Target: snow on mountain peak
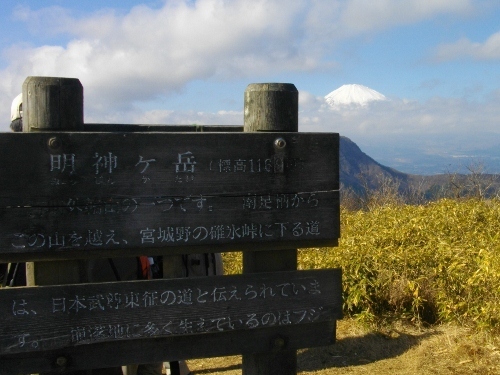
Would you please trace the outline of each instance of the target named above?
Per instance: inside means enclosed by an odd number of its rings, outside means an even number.
[[[387,98],[382,94],[374,90],[362,85],[356,84],[348,84],[342,86],[326,95],[325,99],[328,104],[333,107],[340,105],[359,105],[363,106],[368,104],[369,102],[374,101],[387,100]]]

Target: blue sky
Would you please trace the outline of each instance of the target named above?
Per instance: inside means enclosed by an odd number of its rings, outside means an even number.
[[[500,150],[500,3],[496,0],[225,0],[182,0],[148,1],[108,0],[76,2],[64,1],[21,0],[2,1],[0,31],[0,116],[6,120],[0,126],[0,131],[8,131],[10,103],[19,92],[26,76],[41,75],[79,78],[85,89],[85,122],[187,124],[243,124],[243,92],[250,82],[293,82],[300,93],[299,130],[304,131],[331,131],[350,137],[372,156],[390,165],[397,157],[390,152],[402,148],[421,155],[453,155],[466,152],[473,156],[479,150]],[[343,111],[333,110],[324,104],[324,96],[342,85],[352,83],[364,85],[385,94],[391,101],[360,108],[350,108]]]

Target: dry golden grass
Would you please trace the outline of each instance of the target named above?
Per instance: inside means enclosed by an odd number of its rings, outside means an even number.
[[[337,335],[337,342],[333,345],[325,347],[304,349],[298,352],[298,374],[328,375],[333,374],[368,374],[379,375],[396,374],[407,375],[446,374],[463,375],[467,374],[496,375],[500,374],[500,340],[496,337],[481,333],[474,332],[469,329],[455,325],[439,325],[429,328],[418,327],[399,322],[377,329],[371,329],[352,319],[345,319],[338,322]],[[231,356],[187,361],[193,374],[228,375],[241,375],[241,356]]]
[[[341,239],[338,248],[303,249],[299,251],[299,269],[343,268],[344,313],[347,318],[338,322],[337,343],[329,347],[305,349],[298,352],[298,373],[319,375],[334,374],[486,374],[500,374],[500,200],[457,200],[443,199],[436,202],[415,206],[392,203],[377,204],[364,211],[350,211],[343,208],[341,212]],[[241,374],[241,356],[189,361],[194,374],[217,374],[232,375]],[[225,269],[226,273],[241,273],[241,253],[224,254]]]
[[[484,330],[500,331],[500,200],[442,200],[418,206],[396,204],[373,207],[368,211],[341,211],[341,239],[337,248],[300,249],[298,256],[298,269],[342,268],[343,284],[344,314],[369,322],[390,319],[407,319],[417,323],[421,322],[429,324],[451,322]],[[241,273],[241,254],[237,253],[224,254],[224,271],[230,274]]]

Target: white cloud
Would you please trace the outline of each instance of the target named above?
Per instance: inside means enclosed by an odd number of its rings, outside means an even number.
[[[219,111],[215,113],[209,112],[185,111],[157,110],[152,110],[136,115],[133,119],[133,123],[146,124],[164,124],[187,125],[195,124],[198,125],[243,125],[243,111]]]
[[[424,2],[420,0],[314,0],[231,0],[167,0],[161,8],[153,9],[140,4],[123,15],[107,8],[91,15],[75,17],[68,8],[50,7],[34,10],[24,7],[17,7],[15,14],[21,27],[32,27],[34,33],[43,33],[50,41],[56,37],[67,42],[51,45],[13,45],[3,53],[9,65],[0,72],[0,118],[7,118],[11,99],[18,93],[25,78],[31,75],[42,75],[80,78],[85,91],[85,121],[139,122],[151,116],[159,122],[174,121],[176,113],[160,108],[156,114],[140,111],[138,103],[149,102],[180,92],[189,82],[211,79],[224,80],[298,71],[305,72],[335,66],[335,61],[324,62],[325,55],[331,55],[338,41],[351,36],[418,21],[443,14],[462,14],[471,7],[471,0],[436,0]],[[190,116],[189,121],[202,123],[204,117],[224,118],[218,113]]]
[[[299,131],[304,132],[335,132],[348,137],[359,145],[362,150],[379,162],[410,173],[443,173],[452,161],[452,155],[468,155],[472,160],[483,161],[487,164],[489,173],[499,173],[498,160],[500,156],[500,127],[497,122],[500,117],[500,91],[490,94],[487,102],[473,102],[462,99],[452,99],[434,98],[423,103],[415,101],[393,99],[385,102],[372,102],[366,107],[346,107],[341,110],[333,110],[323,104],[306,101],[308,105],[302,106],[299,115]],[[403,163],[395,156],[404,156],[408,162]],[[487,158],[477,157],[478,151]]]
[[[303,8],[304,1],[291,2],[283,0],[270,1],[258,0],[250,2],[245,1],[200,0],[194,3],[185,1],[167,1],[161,9],[151,9],[145,6],[136,6],[127,15],[119,16],[110,11],[99,13],[83,19],[72,19],[68,12],[56,6],[33,12],[26,8],[18,8],[18,19],[37,25],[37,29],[50,34],[65,33],[74,36],[65,46],[13,47],[8,54],[10,65],[3,71],[3,75],[17,75],[19,89],[25,76],[32,75],[78,77],[85,88],[86,102],[86,111],[102,111],[106,108],[125,109],[135,102],[152,100],[161,95],[168,95],[182,89],[189,81],[206,79],[210,77],[231,78],[287,70],[305,70],[317,68],[318,61],[304,50],[296,33],[294,20]],[[7,94],[12,97],[13,91]]]
[[[475,60],[500,60],[500,31],[491,35],[487,40],[482,43],[477,42],[473,42],[466,38],[463,38],[454,43],[441,45],[436,49],[435,58],[439,61],[447,61],[465,57],[466,58],[471,58]]]
[[[375,134],[382,135],[404,134],[410,137],[415,134],[425,134],[443,136],[458,132],[466,137],[479,131],[487,133],[496,133],[500,135],[500,129],[498,122],[500,111],[498,96],[492,93],[488,101],[480,103],[468,101],[464,99],[452,99],[434,98],[423,103],[415,101],[401,100],[381,101],[371,102],[366,106],[354,106],[346,107],[340,111],[332,109],[318,102],[300,110],[300,126],[302,131],[335,131],[351,137],[368,137]]]
[[[396,136],[411,143],[416,135],[443,140],[450,137],[463,139],[466,146],[490,146],[483,144],[474,144],[474,135],[479,132],[487,134],[498,134],[498,137],[491,139],[491,145],[500,143],[500,128],[497,120],[500,116],[500,92],[491,93],[489,101],[479,103],[460,99],[452,99],[434,98],[423,103],[416,101],[394,99],[389,101],[372,102],[365,106],[348,106],[338,111],[328,106],[323,98],[304,91],[299,91],[299,130],[303,132],[338,132],[355,140],[377,139],[379,143],[385,137],[390,144],[390,138]],[[135,123],[178,124],[206,124],[239,125],[243,124],[243,113],[238,111],[199,112],[192,111],[153,110],[144,112],[138,112],[131,117]]]
[[[410,24],[442,14],[465,14],[473,8],[471,0],[434,0],[430,1],[414,0],[407,0],[403,1],[397,0],[352,0],[345,3],[345,7],[340,18],[344,29],[353,34],[376,30],[380,30],[401,25]]]

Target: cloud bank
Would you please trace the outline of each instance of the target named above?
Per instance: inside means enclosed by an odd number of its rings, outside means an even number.
[[[462,15],[473,7],[471,0],[437,0],[432,2],[387,0],[314,1],[304,0],[256,0],[251,2],[244,0],[225,1],[221,0],[168,0],[157,10],[143,5],[134,6],[127,14],[119,14],[110,9],[82,16],[74,16],[69,9],[54,7],[35,9],[19,6],[13,16],[24,26],[50,40],[59,37],[63,43],[33,46],[27,45],[13,45],[2,54],[9,64],[0,72],[0,93],[2,97],[14,97],[26,77],[30,75],[77,77],[84,85],[86,97],[86,116],[94,121],[102,115],[103,120],[115,117],[111,112],[123,113],[134,118],[134,111],[138,104],[181,92],[189,82],[208,79],[223,80],[267,75],[279,72],[306,72],[328,68],[336,62],[326,60],[325,56],[340,42],[352,36],[371,33],[403,24],[411,24],[440,15]],[[3,99],[1,103],[0,115],[7,118],[3,109],[8,107]]]
[[[243,111],[225,110],[215,111],[177,110],[162,106],[162,101],[183,92],[190,83],[204,81],[227,82],[247,79],[249,83],[274,74],[313,73],[336,67],[335,52],[339,45],[354,38],[375,35],[386,30],[445,17],[466,17],[481,8],[483,1],[461,0],[436,0],[424,2],[420,0],[293,0],[231,0],[166,0],[157,9],[139,4],[123,14],[107,9],[81,15],[62,7],[34,9],[18,6],[12,15],[21,25],[48,42],[35,45],[26,43],[13,44],[2,51],[4,66],[0,71],[0,118],[8,119],[11,100],[20,92],[22,83],[27,76],[79,77],[85,91],[85,122],[191,124],[243,124]],[[394,97],[390,102],[374,103],[367,108],[331,111],[322,98],[301,90],[300,95],[300,131],[335,131],[358,140],[382,139],[392,136],[463,134],[464,139],[475,132],[499,133],[499,92],[491,93],[488,100],[481,102],[436,97],[423,103]],[[465,58],[477,60],[498,61],[500,57],[500,31],[483,41],[475,42],[465,38],[435,47],[434,58],[437,63]],[[6,120],[0,131],[8,131]]]
[[[438,47],[435,55],[436,61],[446,61],[464,58],[470,58],[474,60],[491,61],[500,61],[500,31],[490,36],[487,40],[482,43],[480,42],[473,42],[466,38],[462,38],[456,42],[449,44],[445,44]]]

